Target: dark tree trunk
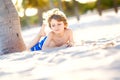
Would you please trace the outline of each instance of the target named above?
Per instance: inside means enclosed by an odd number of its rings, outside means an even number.
[[[74,7],[74,11],[78,22],[80,19],[78,9],[78,4],[76,0],[73,0]]]
[[[100,7],[101,1],[99,0],[97,0],[97,4],[98,12],[100,16],[102,15],[102,11],[101,6]]]
[[[117,0],[113,0],[114,8],[115,12],[118,13],[118,9]]]
[[[63,10],[62,5],[62,1],[60,0],[58,0],[59,7],[62,12]]]
[[[54,8],[54,5],[53,0],[49,0],[50,4],[50,9]]]
[[[42,20],[43,22],[42,15],[43,10],[39,8],[38,9],[38,20],[40,24],[41,26],[42,24]]]

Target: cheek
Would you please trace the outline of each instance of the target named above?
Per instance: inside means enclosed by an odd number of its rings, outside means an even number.
[[[52,27],[49,29],[53,30],[56,28]]]
[[[62,25],[63,30],[64,29],[68,27],[66,25]]]

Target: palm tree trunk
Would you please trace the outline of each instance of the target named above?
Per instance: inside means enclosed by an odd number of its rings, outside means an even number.
[[[50,5],[50,9],[54,8],[54,5],[53,0],[49,0]]]
[[[39,8],[38,9],[38,20],[40,25],[42,25],[43,22],[42,15],[43,10]]]
[[[115,12],[118,13],[118,9],[117,0],[113,0],[114,8]]]
[[[9,53],[18,52],[22,51],[26,49],[24,42],[21,35],[21,30],[20,21],[16,10],[12,2],[10,1],[12,0],[0,0],[0,6],[1,4],[0,11],[0,54],[4,54]]]
[[[63,10],[62,5],[62,1],[60,0],[58,0],[59,7],[62,12]]]
[[[99,0],[97,0],[97,4],[98,12],[100,16],[102,15],[102,11],[101,6],[100,7],[101,1]]]
[[[78,4],[76,0],[73,0],[74,7],[75,13],[77,20],[78,22],[80,19],[78,9]]]

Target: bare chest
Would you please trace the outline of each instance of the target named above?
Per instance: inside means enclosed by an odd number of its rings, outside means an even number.
[[[68,41],[68,37],[64,36],[62,37],[55,37],[53,40],[55,45],[58,46],[58,47],[63,45],[67,43]]]

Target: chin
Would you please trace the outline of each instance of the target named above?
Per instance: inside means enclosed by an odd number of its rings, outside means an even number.
[[[58,34],[62,32],[59,31],[53,31]]]

